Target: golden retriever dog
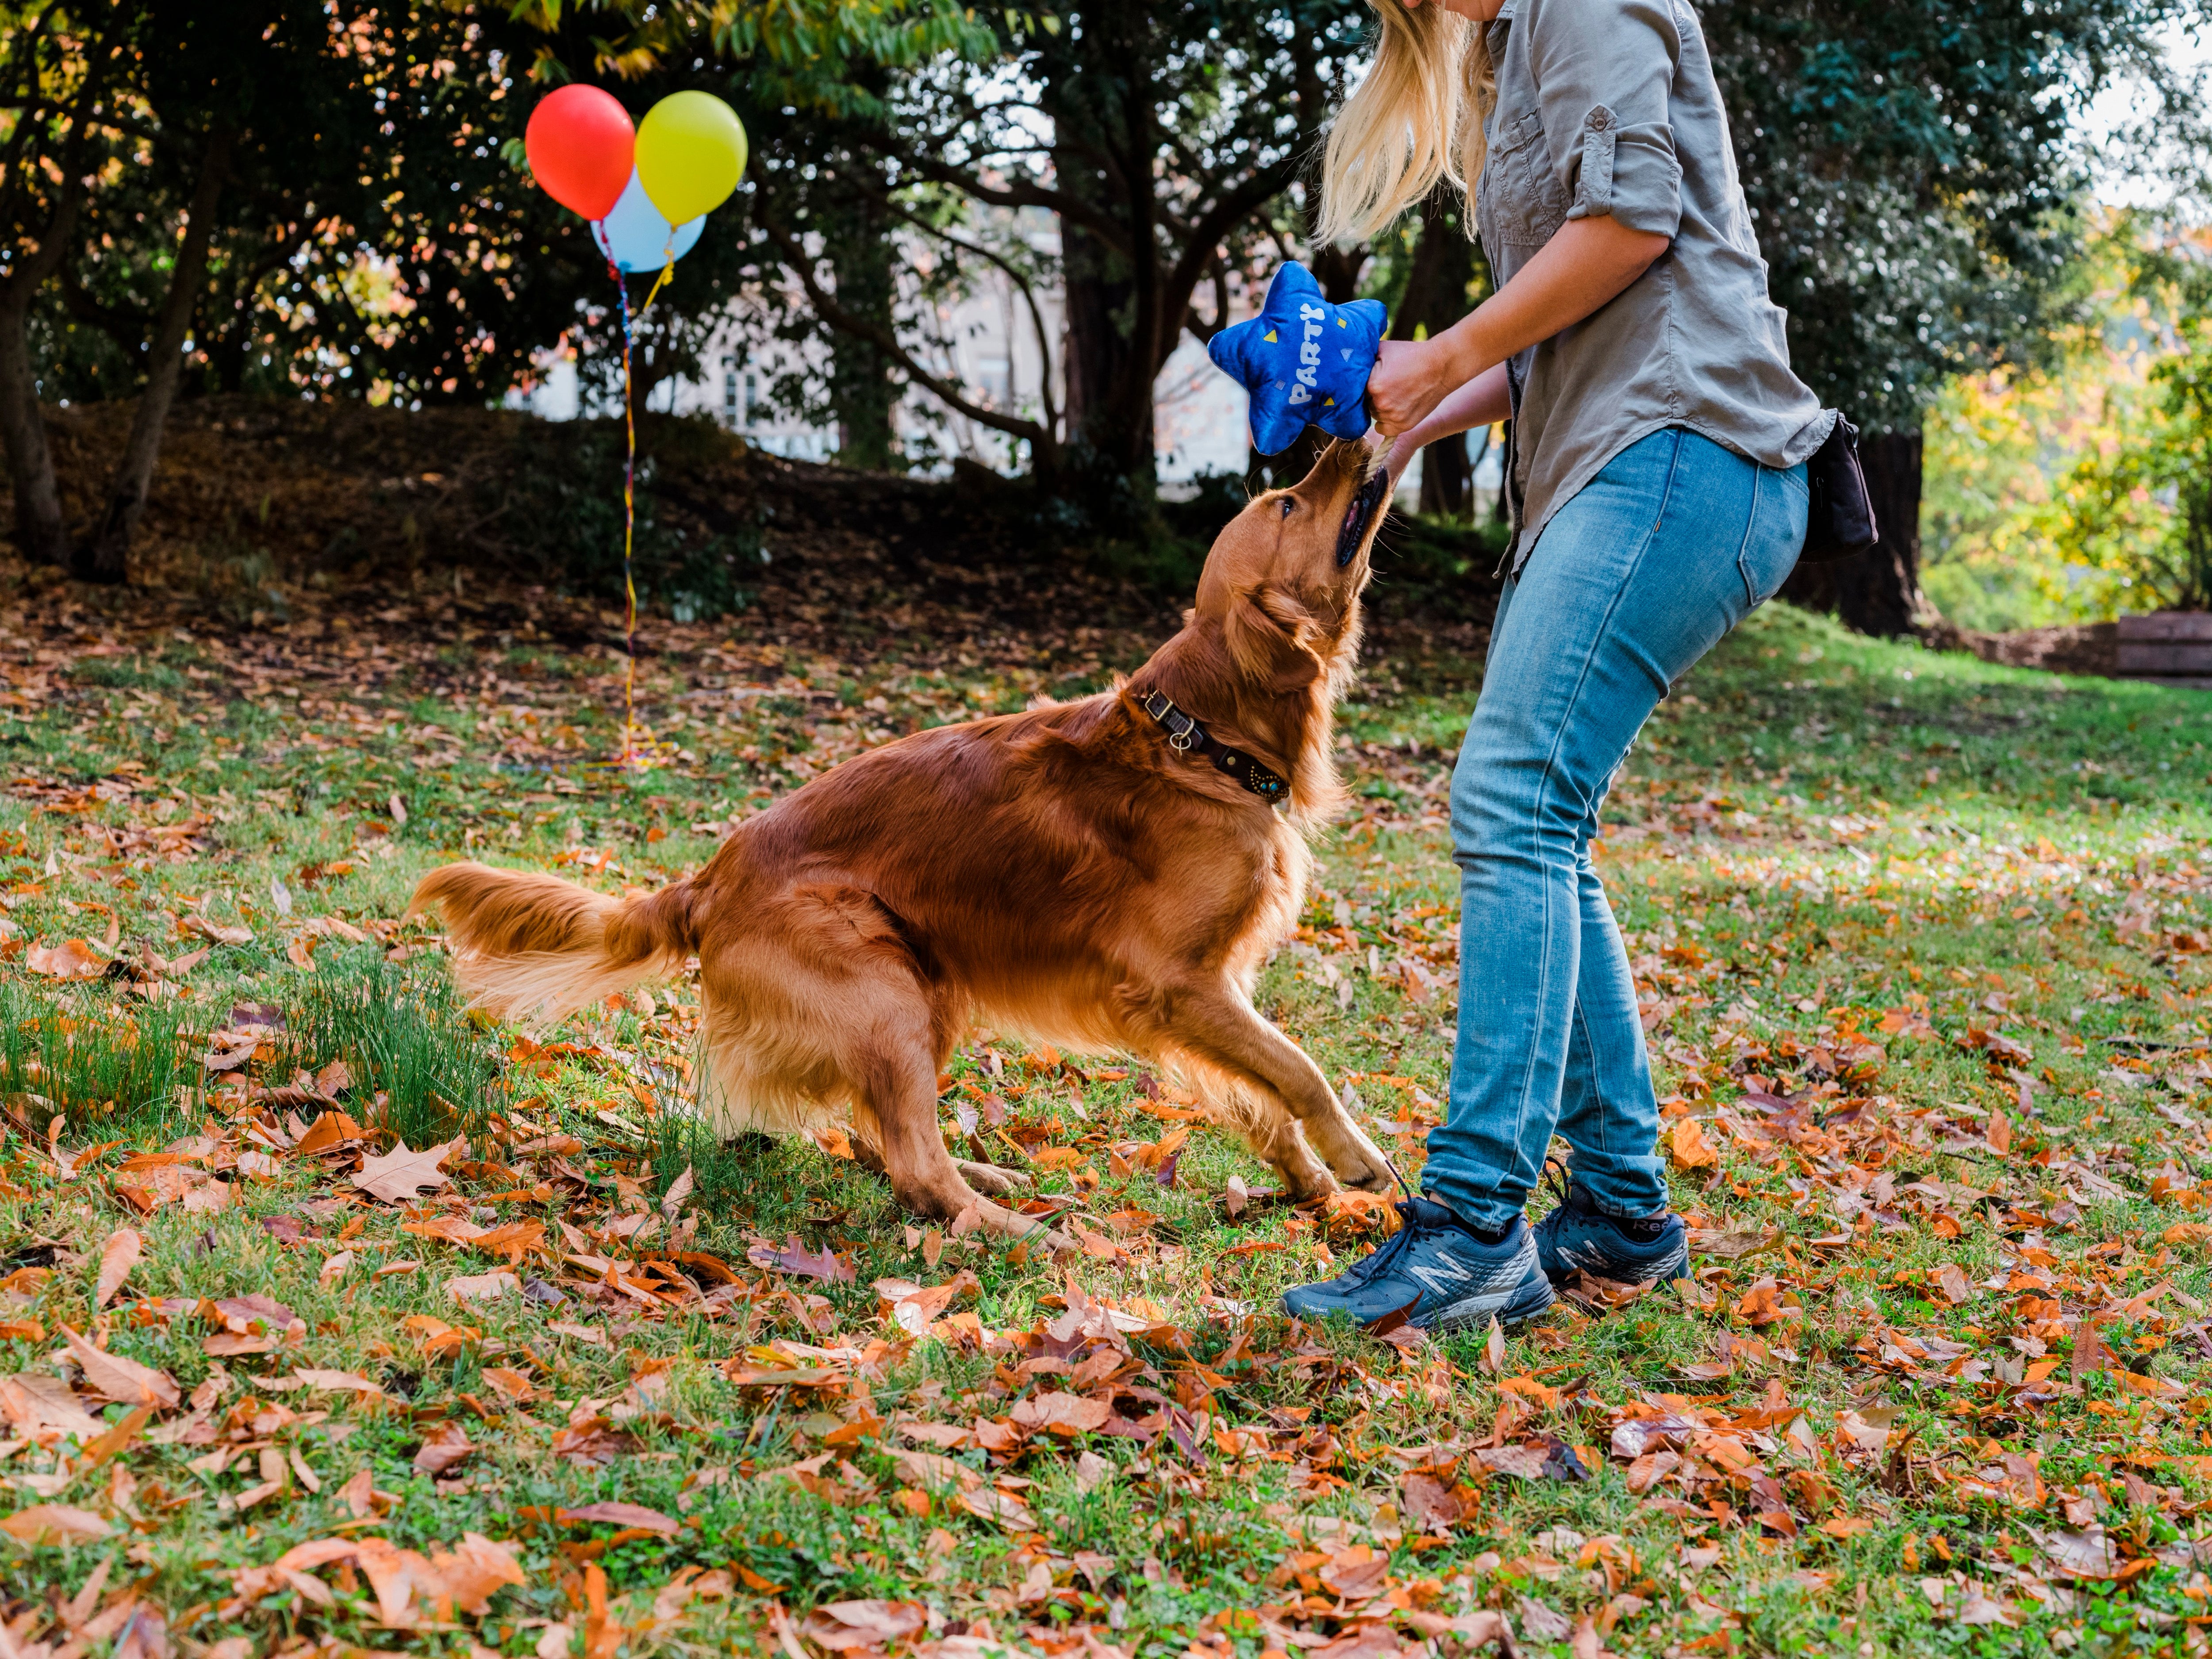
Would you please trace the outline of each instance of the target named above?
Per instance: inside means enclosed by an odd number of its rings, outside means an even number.
[[[1302,910],[1311,866],[1307,844],[1342,800],[1332,762],[1332,708],[1352,673],[1384,478],[1362,445],[1336,442],[1299,484],[1253,499],[1214,541],[1182,629],[1133,674],[1096,696],[914,733],[844,763],[738,826],[700,872],[651,895],[618,900],[551,876],[454,862],[422,879],[413,907],[441,907],[463,989],[499,1018],[549,1023],[697,955],[702,981],[698,1107],[720,1132],[799,1132],[848,1109],[856,1155],[887,1177],[906,1210],[1064,1246],[1065,1236],[995,1201],[1022,1182],[1006,1171],[951,1157],[939,1121],[937,1080],[953,1050],[980,1021],[1078,1053],[1128,1052],[1189,1083],[1214,1122],[1239,1133],[1299,1200],[1337,1188],[1388,1189],[1394,1171],[1301,1049],[1253,1007],[1255,979]]]

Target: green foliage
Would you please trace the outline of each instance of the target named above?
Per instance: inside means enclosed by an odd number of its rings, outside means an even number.
[[[2175,609],[2212,610],[2212,316],[2185,319],[2178,331],[2177,349],[2161,357],[2150,372],[2150,393],[2140,411],[2122,418],[2118,442],[2112,452],[2087,455],[2073,471],[2069,510],[2058,526],[2057,545],[2078,562],[2118,573],[2144,598]]]
[[[2077,210],[2089,180],[2072,127],[2096,92],[2116,79],[2137,77],[2152,90],[2142,127],[2100,159],[2110,165],[2154,155],[2154,133],[2185,156],[2202,154],[2203,109],[2192,76],[2169,60],[2162,32],[2202,21],[2202,0],[2057,0],[2027,7],[1954,0],[1899,8],[1856,0],[1729,0],[1702,13],[1732,117],[1739,166],[1777,303],[1789,308],[1793,362],[1822,398],[1872,430],[1912,430],[1945,379],[1961,369],[2036,356],[2082,233]]]
[[[546,574],[569,591],[619,599],[623,597],[624,507],[621,490],[625,442],[619,422],[526,422],[513,435],[517,453],[511,477],[501,488],[511,543],[526,549]],[[670,526],[663,519],[662,451],[698,441],[726,446],[732,441],[702,422],[654,422],[652,449],[636,462],[631,565],[641,600],[666,607],[682,622],[734,614],[750,605],[766,557],[757,518],[738,517],[725,530],[697,533]]]
[[[2196,264],[2203,237],[2173,239],[2123,215],[2096,232],[2065,298],[2074,320],[2052,334],[2045,363],[1960,377],[1943,389],[1927,420],[1927,487],[1922,521],[1923,586],[1943,614],[1966,627],[1998,629],[2108,617],[2121,611],[2205,604],[2208,504],[2203,493],[2212,424],[2206,420],[2207,305]]]

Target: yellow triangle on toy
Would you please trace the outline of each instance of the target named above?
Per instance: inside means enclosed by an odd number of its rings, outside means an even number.
[[[1324,398],[1323,402],[1324,407],[1333,407],[1334,399],[1332,398]]]
[[[1277,331],[1272,331],[1264,337],[1265,343],[1277,343],[1278,339]]]
[[[1346,321],[1343,317],[1340,317],[1336,319],[1340,327],[1346,327],[1348,325]]]

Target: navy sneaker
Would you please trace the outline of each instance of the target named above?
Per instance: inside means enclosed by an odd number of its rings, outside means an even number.
[[[1688,1277],[1686,1231],[1682,1219],[1669,1210],[1638,1218],[1614,1218],[1600,1212],[1588,1194],[1569,1178],[1557,1206],[1534,1225],[1533,1233],[1542,1270],[1553,1285],[1565,1284],[1578,1271],[1624,1285]]]
[[[1318,1319],[1343,1315],[1367,1326],[1401,1313],[1407,1324],[1438,1334],[1463,1328],[1486,1328],[1494,1316],[1503,1325],[1515,1325],[1542,1313],[1555,1299],[1528,1226],[1517,1215],[1505,1232],[1492,1240],[1470,1229],[1448,1207],[1426,1199],[1409,1198],[1396,1206],[1403,1220],[1400,1230],[1372,1253],[1333,1279],[1293,1289],[1284,1297],[1284,1306],[1293,1316]]]

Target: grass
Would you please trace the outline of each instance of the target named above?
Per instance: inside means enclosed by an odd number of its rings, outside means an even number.
[[[1613,791],[1600,860],[1638,969],[1699,1278],[1602,1316],[1566,1305],[1491,1361],[1479,1338],[1400,1346],[1275,1320],[1273,1298],[1376,1237],[1372,1206],[1227,1211],[1227,1183],[1264,1172],[1202,1128],[1175,1152],[1175,1102],[1121,1062],[1039,1054],[982,1032],[952,1065],[947,1121],[1073,1200],[1094,1243],[1075,1270],[908,1223],[882,1182],[811,1142],[718,1145],[684,1115],[681,1083],[696,999],[683,983],[596,1011],[542,1039],[485,1028],[455,1007],[432,929],[399,918],[422,871],[462,853],[646,886],[698,865],[732,818],[894,732],[1096,686],[1142,642],[1107,640],[1036,666],[1024,643],[829,663],[736,638],[641,662],[640,702],[661,763],[643,775],[611,771],[622,681],[606,656],[460,641],[106,641],[60,671],[19,651],[0,744],[15,778],[0,812],[8,964],[0,983],[0,1372],[53,1372],[64,1326],[196,1389],[102,1458],[52,1428],[0,1440],[19,1501],[84,1508],[114,1530],[75,1544],[0,1541],[2,1610],[25,1653],[135,1595],[179,1643],[264,1653],[305,1644],[593,1655],[720,1645],[817,1652],[842,1602],[920,1603],[929,1623],[900,1640],[1246,1658],[1370,1626],[1374,1654],[1486,1606],[1509,1612],[1529,1650],[1568,1651],[1578,1619],[1618,1653],[2021,1653],[2188,1647],[2211,1588],[2184,1547],[2211,1491],[2205,1406],[2207,929],[2212,929],[2212,696],[2033,674],[1868,641],[1778,606],[1755,616],[1659,710]],[[1261,996],[1412,1167],[1446,1091],[1457,919],[1443,803],[1480,664],[1409,653],[1373,662],[1342,727],[1358,806],[1323,848],[1318,888]],[[430,1555],[475,1533],[511,1542],[522,1577],[471,1612],[392,1630],[349,1562],[245,1595],[238,1573],[335,1533]],[[902,1424],[999,1425],[1066,1383],[1047,1325],[1089,1295],[1131,1314],[1116,1416],[1164,1425],[1146,1438],[991,1430],[988,1445],[917,1439]],[[1642,1492],[1609,1447],[1630,1413],[1710,1407],[1726,1439]],[[369,1200],[349,1179],[358,1155],[460,1135],[451,1185],[405,1206]],[[359,1152],[292,1148],[323,1103],[283,1091],[337,1060]],[[1480,1462],[1488,1439],[1580,1446],[1589,1480],[1516,1479]],[[259,1294],[285,1308],[266,1351],[223,1353],[218,1301]],[[939,1284],[975,1275],[915,1339],[875,1281]],[[146,1249],[120,1296],[93,1305],[104,1241],[131,1225]],[[2098,1525],[2119,1580],[2066,1576],[2051,1540]],[[65,983],[27,971],[32,952],[78,937],[108,975]],[[842,1256],[849,1282],[761,1265],[788,1240]],[[449,1283],[507,1269],[531,1292],[457,1302]],[[202,1059],[252,1025],[260,1043],[242,1067],[210,1073]],[[644,1506],[671,1525],[559,1518],[610,1501]],[[422,1453],[456,1426],[477,1449],[442,1474]],[[301,1370],[356,1375],[380,1394],[297,1385]],[[1413,1476],[1460,1495],[1443,1523]],[[360,1470],[389,1504],[343,1496]]]

